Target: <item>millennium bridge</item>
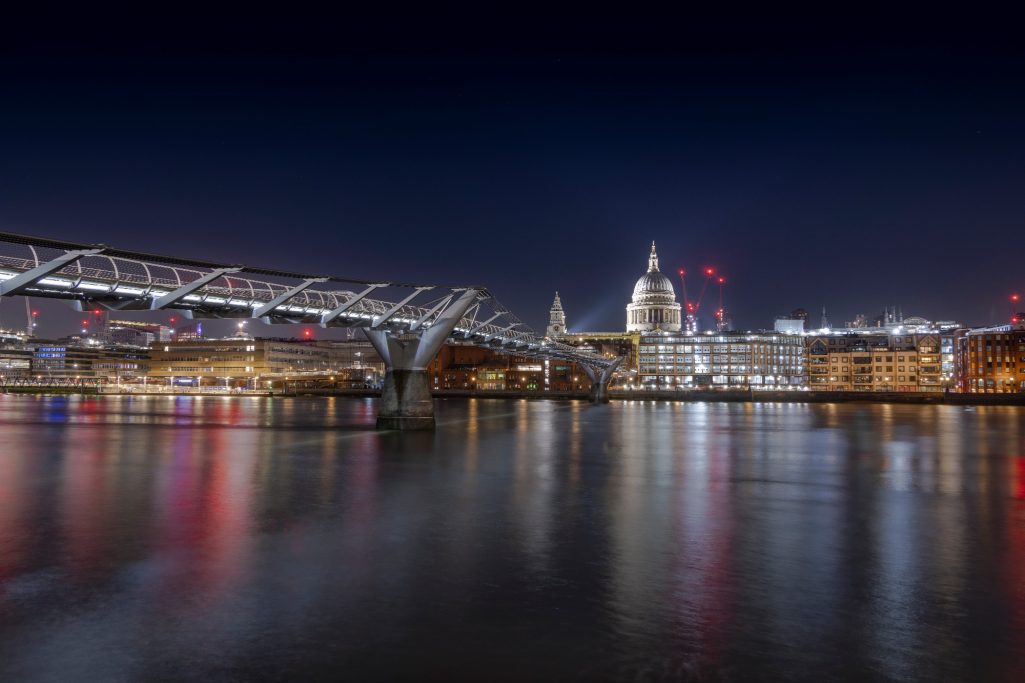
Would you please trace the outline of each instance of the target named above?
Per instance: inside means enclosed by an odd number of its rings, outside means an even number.
[[[591,398],[595,403],[608,402],[608,383],[622,358],[607,358],[539,336],[499,302],[486,287],[415,284],[321,275],[157,255],[114,248],[0,232],[0,296],[33,296],[66,300],[79,311],[101,309],[122,312],[174,309],[186,318],[260,319],[270,324],[298,324],[361,329],[385,363],[386,373],[378,414],[378,427],[392,429],[429,429],[434,427],[434,408],[426,369],[445,342],[469,344],[523,356],[571,361],[581,367],[591,381]]]

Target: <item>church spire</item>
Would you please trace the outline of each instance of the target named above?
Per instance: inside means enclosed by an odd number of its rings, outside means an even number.
[[[567,332],[565,315],[558,292],[556,291],[554,300],[550,312],[549,324],[546,331],[546,336],[552,338],[559,337]]]
[[[649,258],[649,265],[648,272],[658,272],[659,270],[658,256],[657,255],[655,241],[653,240],[651,248],[651,252]]]

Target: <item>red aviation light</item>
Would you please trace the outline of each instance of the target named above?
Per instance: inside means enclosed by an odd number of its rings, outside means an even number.
[[[310,337],[312,336],[312,331],[309,329],[305,329],[303,333],[305,337],[309,338]]]
[[[680,268],[678,272],[681,277],[685,276],[685,269],[681,268]]]
[[[722,285],[725,284],[725,278],[720,276],[718,279],[718,284]]]
[[[713,276],[716,270],[712,267],[706,267],[704,270],[705,274],[709,277]]]
[[[1020,298],[1019,294],[1015,293],[1010,296],[1010,300],[1013,302],[1018,302]]]

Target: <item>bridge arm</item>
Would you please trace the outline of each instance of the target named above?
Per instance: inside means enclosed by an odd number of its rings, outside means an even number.
[[[413,323],[409,327],[408,332],[414,332],[418,329],[423,326],[426,321],[436,314],[451,302],[455,294],[451,294],[442,298],[442,300]]]
[[[484,341],[486,343],[490,342],[497,337],[501,336],[506,333],[511,331],[517,327],[519,327],[524,323],[518,322],[498,330],[494,332],[485,336]]]
[[[193,281],[186,284],[171,292],[153,300],[150,306],[150,310],[159,310],[174,304],[213,281],[227,274],[237,272],[242,269],[239,267],[233,267],[231,268],[222,268],[216,269],[208,273]]]
[[[323,315],[321,321],[321,326],[325,326],[337,318],[350,309],[376,289],[387,286],[384,284],[372,284],[363,291],[355,295],[349,299],[343,304],[337,308]]]
[[[405,305],[412,301],[414,298],[424,291],[432,290],[434,287],[417,287],[412,293],[391,307],[382,315],[374,317],[371,326],[372,329],[379,327],[389,319]]]
[[[495,314],[487,320],[472,328],[467,330],[462,336],[467,339],[481,330],[493,321],[505,314],[500,312]]]
[[[104,249],[98,248],[97,249],[73,250],[55,258],[47,263],[41,264],[10,279],[0,283],[0,296],[9,296],[18,294],[38,281],[51,275],[66,266],[77,261],[83,257],[100,254]]]
[[[307,289],[314,284],[319,283],[326,282],[328,278],[311,278],[306,280],[301,284],[287,291],[253,311],[252,318],[262,318],[268,315],[278,307],[290,300]]]

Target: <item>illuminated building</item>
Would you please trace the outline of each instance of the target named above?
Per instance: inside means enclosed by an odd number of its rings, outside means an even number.
[[[801,336],[773,333],[753,333],[731,332],[693,335],[663,332],[642,335],[639,341],[638,360],[638,384],[642,388],[797,388],[805,385],[804,358],[804,345]]]
[[[191,323],[177,327],[174,331],[174,339],[178,341],[198,340],[203,338],[203,325],[202,321],[196,321]]]
[[[1025,325],[1018,324],[959,331],[955,338],[956,350],[957,382],[960,391],[970,393],[1005,393],[1025,391]]]
[[[944,381],[942,354],[943,335],[938,332],[922,333],[894,329],[888,332],[856,333],[849,329],[845,333],[808,335],[804,338],[807,356],[808,387],[814,390],[853,391],[931,392],[944,390]]]
[[[428,367],[431,387],[438,390],[553,392],[586,391],[590,385],[585,373],[570,361],[525,357],[474,346],[455,344],[445,344]]]
[[[133,346],[147,348],[153,343],[170,341],[172,334],[172,329],[168,326],[157,323],[123,320],[108,320],[102,334],[103,343],[121,346]]]
[[[74,343],[63,341],[34,340],[27,345],[31,350],[31,378],[43,382],[84,381],[97,381],[107,383],[136,380],[144,375],[149,355],[147,350],[134,347],[103,346],[95,343]]]
[[[550,338],[557,338],[568,332],[567,328],[565,315],[558,292],[556,292],[552,306],[549,313],[549,323],[546,330],[546,336]]]
[[[25,343],[28,337],[23,333],[12,332],[5,330],[0,330],[0,383],[13,379],[30,377],[31,371],[32,350],[27,349]]]
[[[774,324],[774,331],[786,334],[802,334],[805,329],[805,321],[801,319],[781,317],[776,317]]]
[[[346,342],[306,341],[283,339],[255,339],[243,337],[231,337],[222,339],[194,339],[152,344],[150,351],[148,378],[186,386],[249,386],[257,389],[253,381],[270,376],[272,379],[319,375],[343,375],[347,378],[353,374],[369,377],[380,374],[373,361],[380,361],[367,345],[360,344],[357,351],[349,348]]]
[[[627,332],[642,332],[661,331],[675,332],[681,330],[681,305],[677,302],[673,286],[668,277],[660,272],[657,252],[653,241],[649,258],[648,270],[635,284],[631,302],[627,307],[627,319],[626,328]]]

